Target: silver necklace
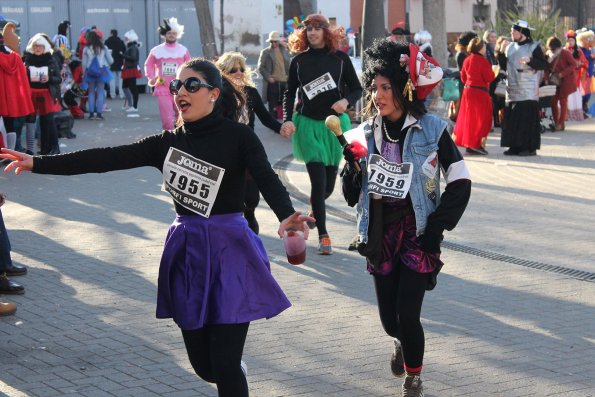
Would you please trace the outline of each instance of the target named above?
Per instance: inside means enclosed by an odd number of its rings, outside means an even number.
[[[392,143],[398,144],[398,139],[394,139],[389,136],[386,126],[386,124],[383,120],[382,122],[382,126],[383,130],[386,140]]]

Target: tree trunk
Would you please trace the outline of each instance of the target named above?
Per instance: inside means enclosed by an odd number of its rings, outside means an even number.
[[[224,0],[220,0],[220,40],[221,54],[225,53],[225,44],[224,23]]]
[[[209,5],[209,0],[194,0],[198,21],[203,53],[203,56],[208,59],[214,59],[217,55],[217,50],[215,40],[214,28]]]
[[[442,67],[446,68],[448,64],[447,39],[445,16],[445,0],[423,0],[423,21],[424,29],[428,31],[432,36],[432,55]]]
[[[384,7],[384,0],[364,0],[363,15],[361,48],[360,52],[363,56],[363,51],[371,45],[375,38],[382,38],[386,37]]]

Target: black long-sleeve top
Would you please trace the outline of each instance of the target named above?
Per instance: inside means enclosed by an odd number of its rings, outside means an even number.
[[[225,169],[224,175],[212,209],[211,214],[223,214],[241,212],[244,208],[245,170],[249,170],[265,199],[280,221],[295,213],[288,193],[269,163],[265,150],[257,136],[248,126],[231,121],[214,112],[204,118],[194,122],[188,122],[172,131],[167,131],[144,138],[137,142],[123,146],[88,149],[55,156],[34,156],[33,172],[42,174],[71,175],[89,173],[99,173],[148,166],[154,167],[162,172],[164,160],[171,146],[192,156]],[[174,200],[175,212],[182,215],[193,215],[193,212],[185,208]]]
[[[273,117],[267,110],[257,89],[251,86],[245,86],[245,92],[247,97],[249,118],[248,126],[254,129],[255,115],[259,118],[263,125],[277,133],[280,133],[281,123]]]
[[[339,115],[330,108],[338,100],[345,99],[353,106],[362,96],[362,88],[352,63],[347,54],[340,51],[329,53],[327,48],[319,49],[309,49],[295,56],[290,63],[287,87],[284,97],[284,120],[289,122],[292,118],[294,104],[297,90],[297,112],[312,119],[323,120],[330,115]],[[304,92],[304,87],[329,72],[337,87],[320,93],[310,100]],[[348,88],[348,95],[343,95],[343,86]]]

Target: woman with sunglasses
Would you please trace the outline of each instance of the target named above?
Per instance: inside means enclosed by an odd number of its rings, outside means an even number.
[[[331,28],[326,18],[322,15],[312,14],[304,20],[302,27],[293,32],[288,39],[290,51],[297,54],[290,63],[289,74],[284,100],[284,123],[280,133],[287,138],[292,138],[294,155],[297,160],[305,162],[311,184],[310,196],[311,212],[316,219],[316,224],[309,224],[310,228],[317,227],[319,238],[318,253],[322,255],[332,255],[331,239],[326,228],[326,215],[325,200],[333,193],[342,150],[335,136],[325,125],[325,119],[330,115],[339,116],[343,132],[351,129],[351,121],[345,111],[360,99],[362,90],[359,80],[349,57],[338,49],[344,36],[343,28]],[[294,106],[297,91],[297,107],[294,115]]]
[[[273,317],[289,307],[290,303],[272,276],[266,252],[260,239],[251,231],[242,215],[246,169],[250,172],[258,184],[265,199],[281,222],[278,231],[280,237],[289,228],[301,230],[307,235],[306,221],[314,220],[294,211],[289,195],[271,167],[261,142],[249,127],[232,120],[238,116],[242,97],[233,87],[225,84],[217,67],[209,61],[196,58],[182,64],[169,87],[180,114],[177,128],[144,138],[134,143],[116,147],[89,149],[56,156],[32,156],[5,149],[0,156],[14,161],[4,170],[27,171],[43,174],[69,175],[101,172],[151,166],[162,172],[164,189],[173,197],[176,217],[168,232],[159,270],[157,308],[157,318],[173,318],[181,330],[191,364],[200,378],[216,384],[221,397],[248,397],[248,386],[240,363],[250,321]]]
[[[252,80],[252,72],[246,64],[246,59],[240,52],[226,52],[217,60],[216,65],[222,72],[226,78],[230,80],[240,88],[246,96],[246,102],[242,109],[239,122],[246,124],[254,130],[255,115],[258,116],[261,123],[278,134],[282,125],[269,113],[264,105],[261,97]],[[259,233],[259,224],[255,217],[255,210],[258,205],[260,198],[260,193],[254,180],[250,174],[247,175],[246,191],[244,215],[251,229],[257,234]]]

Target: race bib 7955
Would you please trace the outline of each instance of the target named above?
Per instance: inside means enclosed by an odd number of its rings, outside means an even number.
[[[198,214],[208,218],[218,193],[225,170],[222,168],[191,156],[184,152],[172,147],[170,147],[163,166],[163,190],[169,193],[175,201],[185,208]]]

